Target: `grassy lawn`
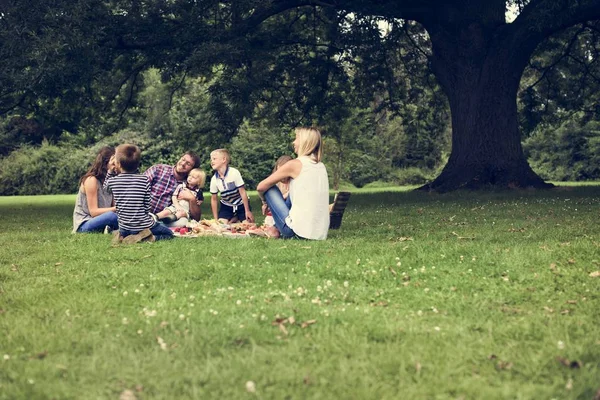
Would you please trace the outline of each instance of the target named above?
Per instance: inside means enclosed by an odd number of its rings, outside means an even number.
[[[541,192],[457,193],[437,195],[396,190],[356,191],[350,201],[341,230],[332,232],[325,242],[214,238],[210,237],[111,247],[109,235],[70,234],[74,196],[0,197],[0,399],[254,399],[594,399],[600,389],[600,277],[593,276],[600,268],[600,186],[578,186]]]

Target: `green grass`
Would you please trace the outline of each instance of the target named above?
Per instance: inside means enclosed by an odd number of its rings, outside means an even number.
[[[539,192],[457,193],[442,195],[410,192],[405,189],[356,191],[350,201],[341,230],[332,232],[325,242],[211,238],[184,239],[111,248],[108,235],[72,235],[70,231],[74,196],[0,197],[0,399],[116,399],[128,389],[139,399],[217,398],[222,399],[462,399],[592,399],[600,388],[600,279],[589,274],[600,269],[600,186],[587,186]],[[254,381],[256,392],[248,392],[246,382]]]

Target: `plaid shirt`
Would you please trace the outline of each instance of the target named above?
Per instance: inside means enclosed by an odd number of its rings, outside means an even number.
[[[169,165],[162,164],[158,164],[151,167],[144,173],[150,181],[151,191],[150,212],[154,213],[158,213],[171,204],[172,196],[177,186],[183,182],[177,180],[174,174],[174,167]]]

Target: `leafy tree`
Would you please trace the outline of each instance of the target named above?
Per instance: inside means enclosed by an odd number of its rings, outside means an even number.
[[[166,80],[186,74],[211,78],[219,71],[219,77],[212,86],[217,116],[227,116],[233,127],[263,104],[274,101],[282,111],[282,120],[292,125],[329,121],[321,117],[339,103],[348,81],[366,101],[384,93],[383,107],[395,111],[398,99],[407,99],[412,88],[400,84],[386,55],[406,51],[404,60],[425,58],[449,102],[452,122],[452,146],[447,165],[427,189],[445,191],[463,187],[548,187],[529,166],[522,150],[516,99],[521,77],[537,47],[550,35],[600,17],[600,0],[565,1],[561,0],[471,0],[391,1],[326,0],[146,1],[56,0],[39,4],[30,0],[6,1],[0,7],[0,54],[6,65],[0,73],[0,110],[23,109],[63,116],[60,120],[68,122],[89,119],[88,106],[111,98],[126,106],[134,96],[142,70],[158,67]],[[521,11],[513,23],[506,23],[505,14],[508,5],[517,5]],[[379,22],[389,22],[389,33],[382,35]],[[428,149],[420,139],[414,147]],[[415,50],[407,51],[404,44],[409,42]]]
[[[232,158],[231,165],[239,169],[246,184],[251,188],[255,188],[258,183],[272,172],[276,160],[283,155],[293,155],[291,129],[279,126],[270,126],[263,121],[255,121],[252,123],[249,121],[244,121],[240,128],[239,132],[230,144],[229,149]]]

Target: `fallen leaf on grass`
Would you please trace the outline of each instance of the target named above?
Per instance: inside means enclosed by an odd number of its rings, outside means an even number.
[[[569,259],[567,260],[568,264],[575,264],[576,262],[575,260],[571,258],[572,259]]]
[[[504,361],[500,360],[496,365],[497,369],[502,370],[511,370],[513,365],[513,363],[512,362]]]
[[[165,341],[160,337],[157,337],[157,341],[161,349],[166,351],[167,349],[167,345]]]
[[[295,324],[295,319],[293,316],[286,318],[276,318],[272,323],[273,326],[278,326],[278,327],[283,334],[287,336],[288,332],[285,326],[285,324],[289,324],[291,325]]]
[[[35,359],[34,358],[42,360],[43,359],[48,355],[48,351],[46,350],[44,351],[39,353],[34,356],[30,357],[31,359]]]
[[[510,307],[505,305],[503,306],[502,306],[500,310],[503,312],[507,313],[518,314],[522,312],[524,312],[520,309],[515,307]]]
[[[567,300],[567,304],[577,304],[577,301],[575,300]]]
[[[311,320],[308,320],[304,322],[302,322],[301,327],[301,328],[305,328],[313,324],[317,323],[317,320],[313,320],[315,319]]]
[[[311,246],[303,246],[300,248],[305,249],[311,249]]]
[[[588,275],[591,277],[600,277],[600,271],[595,271],[593,272],[592,272]]]
[[[18,265],[14,264],[11,264],[11,271],[17,272],[18,270]]]
[[[397,276],[397,272],[391,267],[389,267],[390,272],[395,276]]]
[[[55,266],[59,266],[64,264],[62,262],[58,262],[53,265]]]
[[[569,381],[568,379],[566,386],[565,384],[565,389],[568,390],[572,390],[573,386],[573,382],[571,378],[569,378]]]
[[[245,385],[247,392],[251,393],[255,393],[256,391],[256,386],[254,382],[252,381],[247,381]]]
[[[550,313],[552,313],[555,311],[551,308],[546,306],[544,306],[544,310]]]
[[[452,234],[456,236],[456,238],[460,240],[464,239],[473,240],[475,239],[475,237],[471,237],[461,236],[456,233],[457,232],[452,232]]]
[[[133,391],[126,389],[120,394],[119,399],[120,400],[137,400],[137,399]]]
[[[376,303],[373,302],[369,304],[373,307],[378,306],[380,306],[384,307],[388,306],[388,302],[384,301],[380,301]]]
[[[311,383],[310,377],[307,374],[303,379],[303,383],[306,385],[310,385]]]
[[[571,361],[565,358],[561,357],[556,357],[556,360],[563,365],[570,368],[574,369],[578,369],[582,367],[582,363],[579,361]]]
[[[283,334],[287,336],[288,334],[288,332],[284,325],[285,324],[279,324],[278,326],[280,330]]]
[[[570,313],[570,310],[569,309],[565,309],[560,312],[562,313],[560,314],[565,315]]]

